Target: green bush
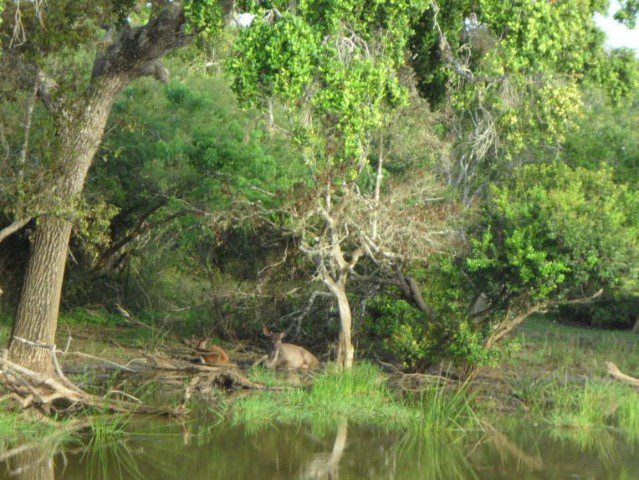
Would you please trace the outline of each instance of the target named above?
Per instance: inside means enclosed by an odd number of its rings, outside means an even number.
[[[480,285],[494,305],[510,306],[552,302],[567,298],[583,297],[605,287],[612,287],[623,284],[637,270],[639,230],[639,194],[615,182],[612,170],[605,168],[593,171],[582,168],[573,169],[563,164],[528,165],[519,169],[509,184],[492,187],[488,198],[481,212],[481,223],[471,234],[471,252],[465,263],[475,285]]]
[[[425,314],[403,300],[399,300],[389,295],[378,295],[368,305],[368,315],[366,319],[366,334],[381,351],[386,356],[400,361],[404,367],[412,370],[425,368],[431,361],[434,354],[434,334],[430,331],[431,327]]]
[[[369,314],[366,320],[366,335],[385,356],[401,362],[405,369],[420,371],[443,359],[450,360],[457,367],[466,372],[475,367],[493,363],[496,358],[496,352],[486,348],[484,331],[475,327],[463,314],[456,317],[446,316],[445,312],[436,312],[435,318],[431,318],[405,301],[389,295],[379,295],[372,300],[368,307]]]

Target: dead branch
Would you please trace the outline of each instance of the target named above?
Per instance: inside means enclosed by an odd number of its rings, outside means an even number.
[[[268,387],[253,382],[240,373],[236,366],[232,364],[221,366],[210,366],[172,359],[166,357],[146,355],[146,366],[151,369],[205,375],[202,380],[215,385],[228,389],[243,389],[264,390]]]
[[[183,414],[187,409],[187,405],[192,395],[194,389],[199,382],[201,377],[197,376],[192,377],[184,391],[182,400],[179,406],[175,409],[177,414]]]
[[[607,372],[614,378],[630,385],[634,387],[639,389],[639,378],[636,378],[623,373],[620,370],[614,363],[610,362],[606,362]]]

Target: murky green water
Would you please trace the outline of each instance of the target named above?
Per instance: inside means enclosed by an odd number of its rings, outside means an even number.
[[[202,420],[187,426],[161,421],[140,422],[129,427],[130,433],[88,448],[89,439],[67,445],[64,450],[53,455],[44,448],[28,451],[0,467],[0,479],[162,479],[196,480],[201,479],[342,479],[586,479],[639,479],[639,449],[613,432],[606,431],[579,433],[542,431],[531,425],[520,425],[507,432],[469,433],[456,440],[435,435],[416,440],[405,435],[384,433],[381,429],[353,426],[343,422],[329,432],[315,432],[309,427],[268,427],[257,433],[241,428],[219,427]]]

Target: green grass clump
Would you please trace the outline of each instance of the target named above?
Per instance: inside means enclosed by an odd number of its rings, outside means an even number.
[[[405,431],[426,432],[441,430],[461,429],[473,416],[470,406],[471,398],[465,386],[455,389],[433,386],[416,397],[400,399],[388,386],[385,377],[375,366],[368,363],[362,363],[345,372],[331,369],[317,375],[311,387],[287,389],[248,396],[228,405],[232,425],[242,425],[251,430],[256,430],[275,423],[292,424],[306,423],[321,431],[332,429],[341,421],[346,420],[353,424],[379,426],[388,431]],[[261,373],[270,383],[274,379],[267,376],[273,373]]]
[[[614,411],[612,407],[617,397],[617,389],[609,385],[588,382],[582,387],[570,386],[561,386],[556,389],[553,396],[553,407],[548,420],[552,427],[567,428],[581,430],[592,430],[606,428]]]
[[[0,451],[6,450],[17,443],[36,440],[54,434],[58,431],[58,426],[52,422],[42,422],[34,417],[8,410],[5,403],[0,403]],[[60,426],[65,425],[62,421]]]
[[[261,366],[253,366],[247,373],[248,378],[252,381],[266,386],[271,387],[276,386],[279,382],[277,375],[273,370],[265,368]]]
[[[139,469],[133,449],[129,445],[128,441],[130,436],[128,428],[131,419],[130,415],[111,415],[105,413],[94,418],[91,424],[89,441],[84,450],[82,461],[86,463],[88,471],[91,472],[91,478],[115,478],[120,479],[131,478],[135,479],[144,477]]]
[[[468,382],[458,386],[450,387],[445,387],[434,385],[428,387],[420,393],[419,405],[421,413],[418,418],[418,422],[413,429],[426,433],[439,432],[453,430],[463,430],[471,426],[478,426],[479,422],[472,407],[474,395],[470,390]]]
[[[634,442],[639,441],[639,396],[633,389],[624,387],[625,393],[621,395],[616,413],[616,422],[621,431],[625,433],[628,438]]]

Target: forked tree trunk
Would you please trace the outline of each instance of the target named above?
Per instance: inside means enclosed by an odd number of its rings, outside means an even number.
[[[354,357],[354,347],[352,343],[352,314],[350,305],[344,288],[336,288],[333,293],[337,297],[340,320],[340,332],[337,356],[337,363],[341,368],[348,369],[352,368]]]
[[[52,205],[54,213],[39,219],[34,235],[32,248],[9,347],[10,360],[37,372],[51,373],[53,368],[51,357],[51,349],[46,347],[54,344],[65,267],[72,224],[73,207],[82,191],[91,162],[100,144],[113,102],[127,82],[127,78],[115,76],[97,79],[90,87],[84,101],[63,113],[66,117],[58,129],[58,147],[55,154],[60,170],[52,195],[56,197]]]

